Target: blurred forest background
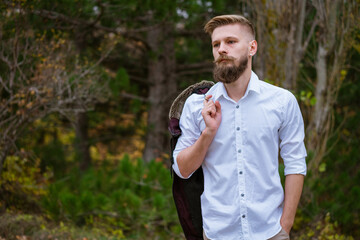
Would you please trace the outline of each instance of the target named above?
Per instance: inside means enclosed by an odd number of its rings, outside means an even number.
[[[215,15],[232,13],[244,15],[255,24],[259,49],[254,59],[254,71],[265,81],[291,90],[298,99],[305,120],[308,172],[291,239],[360,239],[360,80],[360,29],[359,0],[88,0],[1,0],[0,9],[0,239],[184,239],[172,198],[169,153],[168,113],[171,102],[184,88],[203,79],[212,80],[212,60],[210,38],[203,33],[203,25]]]

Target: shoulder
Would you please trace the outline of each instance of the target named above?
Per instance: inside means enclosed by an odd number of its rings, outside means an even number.
[[[261,80],[259,80],[260,90],[262,94],[266,93],[270,94],[274,96],[278,96],[280,98],[294,98],[294,94],[292,93],[288,90],[284,88],[271,84]]]
[[[170,108],[169,115],[169,119],[179,119],[182,113],[185,106],[186,102],[188,102],[188,104],[194,104],[197,102],[202,102],[190,97],[195,94],[193,93],[196,92],[206,92],[206,89],[209,89],[214,83],[209,81],[203,80],[200,82],[196,83],[189,86],[180,93],[175,99],[172,103]],[[200,96],[203,94],[199,94]]]
[[[190,110],[190,112],[197,112],[203,108],[204,94],[199,94],[193,93],[186,99],[185,103],[184,108]]]
[[[287,94],[289,91],[283,88],[269,83],[262,80],[258,80],[259,85],[260,89],[260,90],[262,94],[268,92],[271,94]]]
[[[207,95],[214,95],[219,87],[219,84],[221,83],[217,83],[212,86],[211,87],[205,94],[200,94],[194,93],[189,96],[186,100],[185,104],[189,104],[194,108],[200,107],[202,110],[203,106],[203,102],[206,94]]]
[[[259,80],[260,91],[260,95],[266,100],[275,104],[283,109],[285,109],[290,105],[298,104],[295,95],[290,91],[281,87],[276,86],[261,80]]]
[[[206,94],[207,95],[213,95],[217,94],[220,89],[223,88],[223,83],[219,82],[218,82],[212,86]]]
[[[185,102],[180,118],[180,125],[184,125],[183,126],[199,122],[202,118],[201,112],[203,107],[204,95],[205,94],[198,94],[194,93],[188,97]]]
[[[197,104],[199,103],[203,103],[204,98],[204,94],[198,94],[194,93],[192,94],[187,98],[186,102]]]

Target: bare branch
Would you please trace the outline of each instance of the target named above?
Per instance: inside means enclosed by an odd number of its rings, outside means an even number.
[[[150,101],[146,98],[141,97],[139,96],[124,92],[121,92],[120,95],[121,96],[125,98],[133,99],[143,101],[141,102],[146,102]]]
[[[26,32],[15,32],[14,38],[1,39],[0,62],[5,69],[0,79],[0,89],[1,93],[7,92],[7,94],[1,94],[0,105],[0,152],[5,153],[0,155],[0,169],[6,156],[7,151],[14,148],[13,144],[27,125],[35,120],[53,112],[59,112],[63,114],[72,114],[85,111],[91,109],[100,98],[106,98],[109,94],[109,90],[106,83],[99,84],[101,75],[99,71],[100,63],[108,56],[115,45],[116,41],[107,43],[108,48],[94,64],[83,64],[77,55],[72,42],[62,38],[45,43],[41,40],[31,39],[26,36]]]
[[[72,17],[53,11],[51,11],[42,9],[40,10],[34,10],[32,11],[33,13],[42,17],[47,18],[53,20],[59,20],[70,24],[74,26],[81,27],[88,26],[88,27],[97,29],[102,30],[106,32],[109,32],[114,33],[123,37],[137,41],[142,42],[144,46],[148,49],[150,49],[150,48],[147,42],[139,36],[134,35],[135,33],[149,31],[150,31],[157,26],[154,26],[133,30],[129,30],[122,27],[113,28],[104,26],[98,23],[98,21],[96,22],[88,22],[82,19]]]
[[[306,50],[310,41],[313,36],[314,31],[319,22],[319,20],[316,16],[315,19],[312,23],[312,25],[306,39],[303,44],[302,48],[301,49],[301,53],[303,54]]]
[[[10,89],[7,87],[3,80],[1,76],[0,77],[0,82],[4,89],[9,93],[11,93]]]
[[[176,74],[177,76],[192,75],[203,73],[211,73],[213,72],[213,68],[201,68],[203,69],[190,70],[186,71],[182,71]]]
[[[213,63],[211,62],[202,62],[200,63],[184,64],[178,64],[176,70],[179,71],[192,69],[197,68],[211,68],[213,67]]]

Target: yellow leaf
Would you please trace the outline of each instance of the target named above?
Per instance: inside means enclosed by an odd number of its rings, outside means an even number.
[[[319,172],[325,172],[326,170],[326,163],[321,163],[319,167]]]

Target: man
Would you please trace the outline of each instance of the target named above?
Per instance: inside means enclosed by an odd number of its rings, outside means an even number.
[[[246,18],[236,15],[223,15],[211,19],[203,29],[211,36],[214,61],[214,79],[219,82],[208,91],[207,96],[193,94],[187,100],[184,106],[180,121],[182,133],[175,148],[173,169],[180,178],[188,178],[201,165],[204,173],[204,191],[201,197],[201,204],[203,220],[204,239],[219,240],[232,240],[247,239],[251,240],[280,239],[289,239],[289,234],[293,224],[297,207],[301,194],[306,171],[304,139],[304,124],[296,98],[288,91],[261,81],[252,70],[252,58],[258,49],[253,26]],[[285,194],[282,187],[278,170],[278,150],[285,164]]]

